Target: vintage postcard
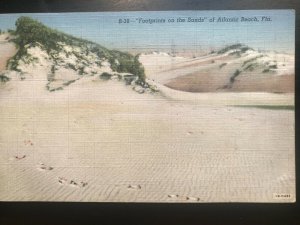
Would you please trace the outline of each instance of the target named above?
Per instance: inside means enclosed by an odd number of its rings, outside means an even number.
[[[295,14],[293,10],[245,10],[241,11],[177,11],[62,13],[0,14],[0,124],[0,201],[71,201],[94,202],[171,202],[190,203],[225,202],[295,202],[295,126],[294,102],[295,58]]]

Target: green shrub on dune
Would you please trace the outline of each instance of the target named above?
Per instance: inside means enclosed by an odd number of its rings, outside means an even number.
[[[138,59],[139,55],[133,56],[131,54],[113,50],[112,52],[111,50],[112,57],[109,58],[109,61],[113,70],[117,72],[130,73],[136,75],[139,79],[139,80],[143,85],[145,82],[145,74],[144,69],[142,65],[139,61]]]
[[[99,76],[100,78],[100,79],[104,80],[108,80],[111,79],[112,75],[106,72],[104,72]]]
[[[253,50],[253,49],[245,45],[238,43],[237,44],[229,45],[223,48],[216,53],[221,54],[223,54],[229,51],[233,50],[234,51],[230,54],[233,54],[244,53],[249,50]]]
[[[27,57],[31,58],[27,50],[30,47],[39,46],[47,51],[47,52],[54,62],[57,63],[59,53],[64,50],[63,45],[75,46],[80,48],[84,55],[82,55],[75,51],[71,52],[80,60],[84,62],[85,58],[83,57],[93,53],[99,57],[100,61],[107,60],[110,64],[113,71],[121,73],[130,73],[137,76],[139,84],[144,85],[145,83],[145,73],[142,65],[138,59],[138,55],[134,56],[128,53],[115,50],[110,50],[96,43],[73,36],[48,27],[40,22],[29,17],[21,16],[16,22],[16,30],[11,32],[16,36],[11,40],[18,46],[18,51],[15,56],[10,59],[8,63],[8,68],[14,70],[21,72],[18,68],[19,62]],[[85,74],[84,68],[79,68],[79,72],[81,75]],[[101,67],[101,63],[97,64]]]
[[[230,83],[234,83],[236,77],[240,75],[241,73],[241,71],[237,69],[234,73],[230,78]]]
[[[5,83],[9,81],[10,79],[10,78],[3,74],[0,74],[0,82]]]

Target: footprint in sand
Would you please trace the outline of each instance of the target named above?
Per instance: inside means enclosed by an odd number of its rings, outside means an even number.
[[[67,183],[67,179],[63,177],[59,177],[58,180],[59,184],[62,184],[63,185]]]
[[[30,140],[24,140],[24,144],[27,146],[33,146],[34,145],[32,141]]]
[[[70,181],[70,186],[75,187],[79,187],[78,183],[73,180]]]
[[[190,131],[186,133],[189,135],[192,135],[194,133]]]
[[[72,187],[84,187],[88,185],[88,183],[83,181],[79,182],[78,182],[74,180],[67,181],[69,180],[63,177],[58,177],[58,180],[59,184],[64,185],[70,185]]]
[[[9,158],[9,161],[17,160],[21,160],[26,158],[26,155],[20,155],[22,156],[15,155],[17,156],[13,156]]]
[[[170,198],[175,199],[179,198],[179,195],[175,194],[177,195],[171,195],[173,194],[167,196]]]
[[[177,194],[171,194],[167,196],[169,197],[167,198],[173,199],[171,200],[182,201],[186,201],[186,197],[185,196],[181,196]]]
[[[141,185],[128,185],[127,188],[130,189],[137,190],[142,188]]]
[[[86,182],[81,181],[80,183],[82,186],[83,187],[87,186],[89,184]]]
[[[190,135],[189,136],[194,134],[194,132],[190,131],[186,133],[188,134],[186,135]],[[200,134],[203,135],[205,133],[202,131],[200,131]]]
[[[172,194],[168,195],[168,198],[170,198],[174,200],[187,201],[191,201],[196,202],[200,201],[200,198],[199,197],[185,196],[181,196],[177,194]]]
[[[38,170],[43,171],[49,171],[54,169],[54,168],[50,166],[46,166],[44,163],[40,163],[38,166]]]
[[[15,158],[11,158],[17,160],[21,160],[27,157],[25,156],[27,155],[17,156],[19,155],[15,156],[13,157]]]
[[[195,197],[187,196],[186,199],[188,201],[200,201],[200,198],[199,197]]]

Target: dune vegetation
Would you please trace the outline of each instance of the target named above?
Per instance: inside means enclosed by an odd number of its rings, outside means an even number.
[[[81,75],[85,75],[84,68],[85,66],[89,66],[90,63],[87,57],[92,53],[96,55],[101,60],[107,60],[110,64],[111,69],[116,72],[123,73],[130,73],[138,77],[137,83],[141,85],[145,85],[145,74],[143,66],[138,60],[138,55],[134,56],[128,53],[115,50],[110,50],[96,43],[76,37],[48,27],[40,22],[29,17],[20,17],[16,22],[16,30],[10,32],[15,37],[11,40],[15,43],[18,49],[17,53],[8,62],[8,69],[22,72],[19,66],[21,60],[27,64],[36,62],[37,58],[29,53],[28,49],[37,46],[46,51],[52,61],[54,62],[50,72],[55,73],[55,67],[59,66],[59,61],[61,61],[60,54],[65,51],[67,58],[73,55],[78,59],[82,61],[85,65],[78,68],[76,68],[74,64],[68,64],[69,68],[77,71]],[[77,51],[67,52],[65,50],[65,46],[70,46],[80,48],[80,52]],[[101,67],[101,63],[97,64]]]

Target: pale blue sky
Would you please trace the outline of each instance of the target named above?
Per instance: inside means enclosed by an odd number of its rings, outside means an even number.
[[[15,20],[22,15],[29,16],[38,20],[50,27],[55,28],[64,32],[96,42],[106,47],[124,50],[134,48],[171,48],[172,44],[178,48],[193,49],[197,49],[201,50],[219,48],[225,45],[239,42],[246,44],[256,49],[282,51],[294,53],[295,37],[295,22],[294,11],[290,10],[258,10],[248,11],[245,10],[241,11],[186,11],[134,12],[104,12],[82,13],[56,13],[24,14],[0,14],[0,29],[14,29]],[[271,22],[233,23],[186,23],[142,24],[135,22],[127,24],[118,24],[119,18],[135,20],[135,18],[157,18],[200,17],[224,17],[236,17],[269,16],[272,20]]]

